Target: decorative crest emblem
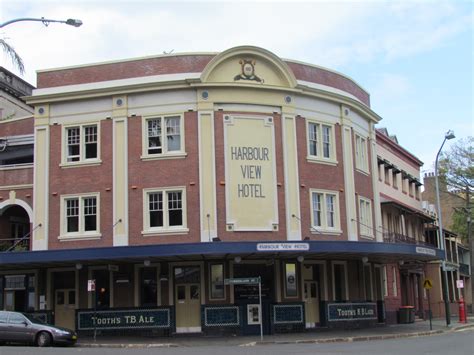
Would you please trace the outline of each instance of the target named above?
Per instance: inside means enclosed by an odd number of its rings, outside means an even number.
[[[256,60],[242,59],[238,62],[241,66],[241,74],[239,74],[234,77],[234,81],[241,80],[246,80],[255,81],[261,83],[265,82],[264,81],[264,80],[255,75],[255,68]]]

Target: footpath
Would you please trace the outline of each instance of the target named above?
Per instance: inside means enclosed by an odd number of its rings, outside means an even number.
[[[466,323],[459,323],[457,317],[452,317],[450,327],[446,326],[446,320],[440,318],[432,320],[432,331],[428,320],[418,320],[410,324],[381,325],[373,328],[344,330],[340,329],[326,329],[326,328],[298,333],[266,335],[261,342],[260,336],[214,336],[192,335],[188,334],[169,337],[163,337],[137,336],[133,337],[121,336],[111,336],[97,335],[96,340],[91,337],[79,337],[76,347],[85,347],[126,348],[152,348],[175,347],[220,346],[257,346],[271,344],[323,343],[338,342],[349,342],[379,340],[438,335],[457,331],[474,330],[474,316],[469,316]]]

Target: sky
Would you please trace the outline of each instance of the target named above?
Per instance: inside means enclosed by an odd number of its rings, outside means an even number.
[[[336,70],[350,77],[370,93],[372,109],[384,119],[377,126],[387,128],[389,133],[397,136],[399,144],[423,161],[422,172],[432,171],[436,154],[444,138],[445,132],[452,128],[457,138],[448,142],[444,149],[457,140],[474,135],[474,80],[473,76],[474,28],[474,2],[469,0],[437,1],[433,0],[377,1],[244,1],[156,1],[90,0],[32,1],[0,0],[0,22],[25,17],[59,19],[77,18],[84,22],[80,28],[53,23],[46,27],[40,22],[17,22],[0,29],[0,36],[18,52],[25,62],[26,71],[22,78],[36,86],[36,70],[162,54],[166,52],[218,52],[240,45],[253,45],[265,48],[280,57],[302,61]],[[8,57],[0,53],[1,65],[17,74]]]

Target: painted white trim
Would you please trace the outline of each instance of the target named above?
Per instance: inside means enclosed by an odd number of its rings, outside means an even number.
[[[306,141],[307,153],[307,161],[312,162],[319,162],[334,165],[338,165],[336,150],[335,128],[335,124],[316,119],[309,117],[305,118]],[[317,151],[321,153],[317,155],[311,155],[310,151],[309,138],[309,124],[314,124],[318,126]],[[323,157],[323,126],[329,126],[331,131],[330,134],[330,145],[329,158]]]
[[[113,225],[112,229],[113,237],[113,246],[127,246],[129,243],[128,221],[129,222],[128,193],[128,120],[126,116],[122,118],[115,118],[112,125],[113,137],[113,159],[112,157],[113,165],[113,200],[116,200],[120,194],[123,194],[124,204],[124,211],[117,211],[116,203],[113,203]],[[124,155],[120,157],[116,155],[117,144],[116,129],[117,122],[124,124]],[[120,235],[116,234],[115,226],[119,219],[121,219],[121,224],[123,224],[124,234]],[[117,159],[123,159],[123,171],[117,171]],[[124,180],[123,186],[117,186],[117,176],[121,174]]]
[[[199,111],[198,116],[198,138],[199,152],[198,156],[199,162],[199,170],[200,194],[199,201],[200,205],[201,237],[201,242],[211,242],[214,237],[217,237],[217,212],[216,173],[215,150],[215,134],[214,111]],[[201,133],[202,129],[201,124],[201,115],[210,115],[212,134],[211,150],[212,154],[211,158],[212,160],[212,178],[211,182],[203,181],[202,172],[202,157],[201,144],[202,140]],[[214,216],[213,221],[214,229],[206,229],[207,226],[203,225],[205,211],[203,209],[203,186],[208,183],[211,183],[213,187],[212,191],[213,193],[212,199],[214,207],[212,214]]]
[[[141,160],[175,158],[185,157],[187,154],[185,150],[185,118],[183,112],[177,113],[173,113],[164,113],[153,115],[144,115],[141,120],[142,126],[142,151]],[[155,119],[160,119],[161,123],[162,138],[161,145],[162,153],[152,154],[148,154],[148,121]],[[180,125],[180,151],[168,151],[167,141],[166,122],[166,118],[173,118],[178,116]]]
[[[101,237],[101,215],[100,211],[101,205],[101,196],[100,192],[89,192],[91,193],[68,194],[60,195],[60,233],[58,237],[59,240],[79,240],[96,239]],[[67,199],[72,199],[76,197],[79,201],[79,221],[78,226],[79,230],[76,232],[67,232],[67,215],[65,210],[66,206],[65,201]],[[90,197],[96,197],[96,231],[85,231],[83,223],[84,219],[83,200]]]
[[[342,115],[345,107],[341,105],[341,115],[343,124],[341,126],[341,135],[343,154],[344,186],[345,197],[346,219],[348,237],[348,241],[358,241],[357,230],[357,223],[355,190],[354,170],[354,166],[352,150],[352,135],[350,118],[344,118]]]
[[[31,241],[31,250],[48,250],[49,234],[49,184],[50,140],[50,130],[48,125],[42,125],[40,126],[35,126],[35,156],[43,156],[45,160],[44,163],[43,171],[39,171],[37,163],[35,158],[33,176],[34,174],[33,182],[35,187],[33,191],[34,198],[33,199],[33,211],[41,211],[44,219],[38,222],[36,212],[33,216],[33,227],[42,224],[40,228],[44,238],[41,242],[36,239],[39,232],[37,229],[33,230]],[[42,147],[44,151],[39,151],[37,136],[40,130],[45,132],[45,147]],[[39,177],[40,173],[44,179],[45,184],[42,186],[36,181]],[[42,199],[38,196],[44,197],[44,203],[42,207],[37,203]]]
[[[293,218],[290,203],[290,194],[295,193],[297,202],[296,211],[293,212],[299,217],[301,213],[300,207],[301,205],[299,183],[298,154],[296,124],[296,117],[287,115],[281,115],[281,124],[283,148],[283,162],[284,172],[285,194],[286,226],[287,236],[287,240],[302,240],[302,236],[301,223],[298,223],[299,226],[296,234],[292,234],[291,226]],[[293,122],[293,136],[294,142],[293,149],[296,156],[291,157],[295,165],[295,181],[296,185],[293,191],[290,191],[289,180],[289,176],[290,174],[288,166],[288,162],[290,158],[287,145],[286,144],[288,141],[287,137],[288,133],[286,129],[286,120],[290,118]]]
[[[192,80],[200,79],[200,73],[178,73],[176,74],[167,74],[121,79],[112,80],[80,84],[67,85],[48,88],[36,89],[34,90],[30,99],[35,99],[37,96],[59,94],[78,93],[84,91],[106,89],[112,89],[121,87],[134,85],[155,84],[177,81]]]
[[[15,197],[15,199],[9,199],[2,202],[0,202],[0,217],[2,214],[1,212],[3,208],[4,208],[11,205],[18,205],[22,207],[27,213],[29,218],[29,222],[32,223],[34,217],[33,213],[33,209],[31,208],[29,204],[22,200]],[[33,224],[33,228],[35,227]]]
[[[330,190],[318,189],[314,189],[309,189],[310,209],[310,223],[311,221],[310,232],[313,234],[338,234],[342,233],[341,226],[340,217],[340,213],[339,192]],[[321,209],[321,226],[317,226],[314,224],[313,203],[313,193],[322,194]],[[334,217],[334,227],[327,227],[327,213],[326,196],[331,195],[335,196]]]
[[[97,164],[101,163],[101,126],[100,121],[93,121],[87,122],[65,124],[61,126],[61,158],[60,165],[61,167],[92,164]],[[71,128],[75,128],[78,127],[80,131],[79,161],[73,162],[67,162],[67,148],[68,144],[67,139],[67,130]],[[88,159],[85,158],[85,127],[90,127],[95,125],[97,129],[97,154],[96,158]]]
[[[277,106],[271,106],[252,104],[223,103],[219,103],[214,105],[216,111],[220,110],[230,112],[234,111],[239,112],[252,112],[252,113],[256,112],[266,114],[272,113],[276,113],[281,114],[281,107]]]
[[[142,197],[143,223],[143,227],[142,234],[145,235],[172,234],[189,232],[187,225],[187,201],[186,186],[172,186],[174,187],[158,188],[149,188],[143,189]],[[150,227],[148,195],[151,193],[162,193],[163,199],[163,227]],[[167,192],[181,192],[182,216],[182,226],[169,227],[168,211],[169,213],[168,204],[168,199]]]

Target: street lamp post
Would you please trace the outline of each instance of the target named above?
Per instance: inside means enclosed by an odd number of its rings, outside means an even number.
[[[445,240],[443,232],[442,216],[440,202],[440,197],[438,177],[438,162],[439,156],[446,141],[455,138],[454,132],[450,130],[446,133],[442,144],[436,156],[435,165],[435,185],[437,202],[438,218],[438,226],[439,230],[438,241],[440,247],[445,253],[444,259],[442,261],[442,279],[443,296],[445,307],[446,325],[449,326],[451,322],[450,315],[450,310],[448,296],[447,274],[445,261],[446,259]]]
[[[1,24],[0,23],[0,28],[2,28],[8,25],[16,22],[25,21],[36,21],[41,22],[46,26],[47,26],[51,23],[61,23],[69,25],[75,27],[79,27],[83,24],[81,20],[76,19],[58,20],[46,19],[43,17],[39,18],[19,18],[8,21]]]

